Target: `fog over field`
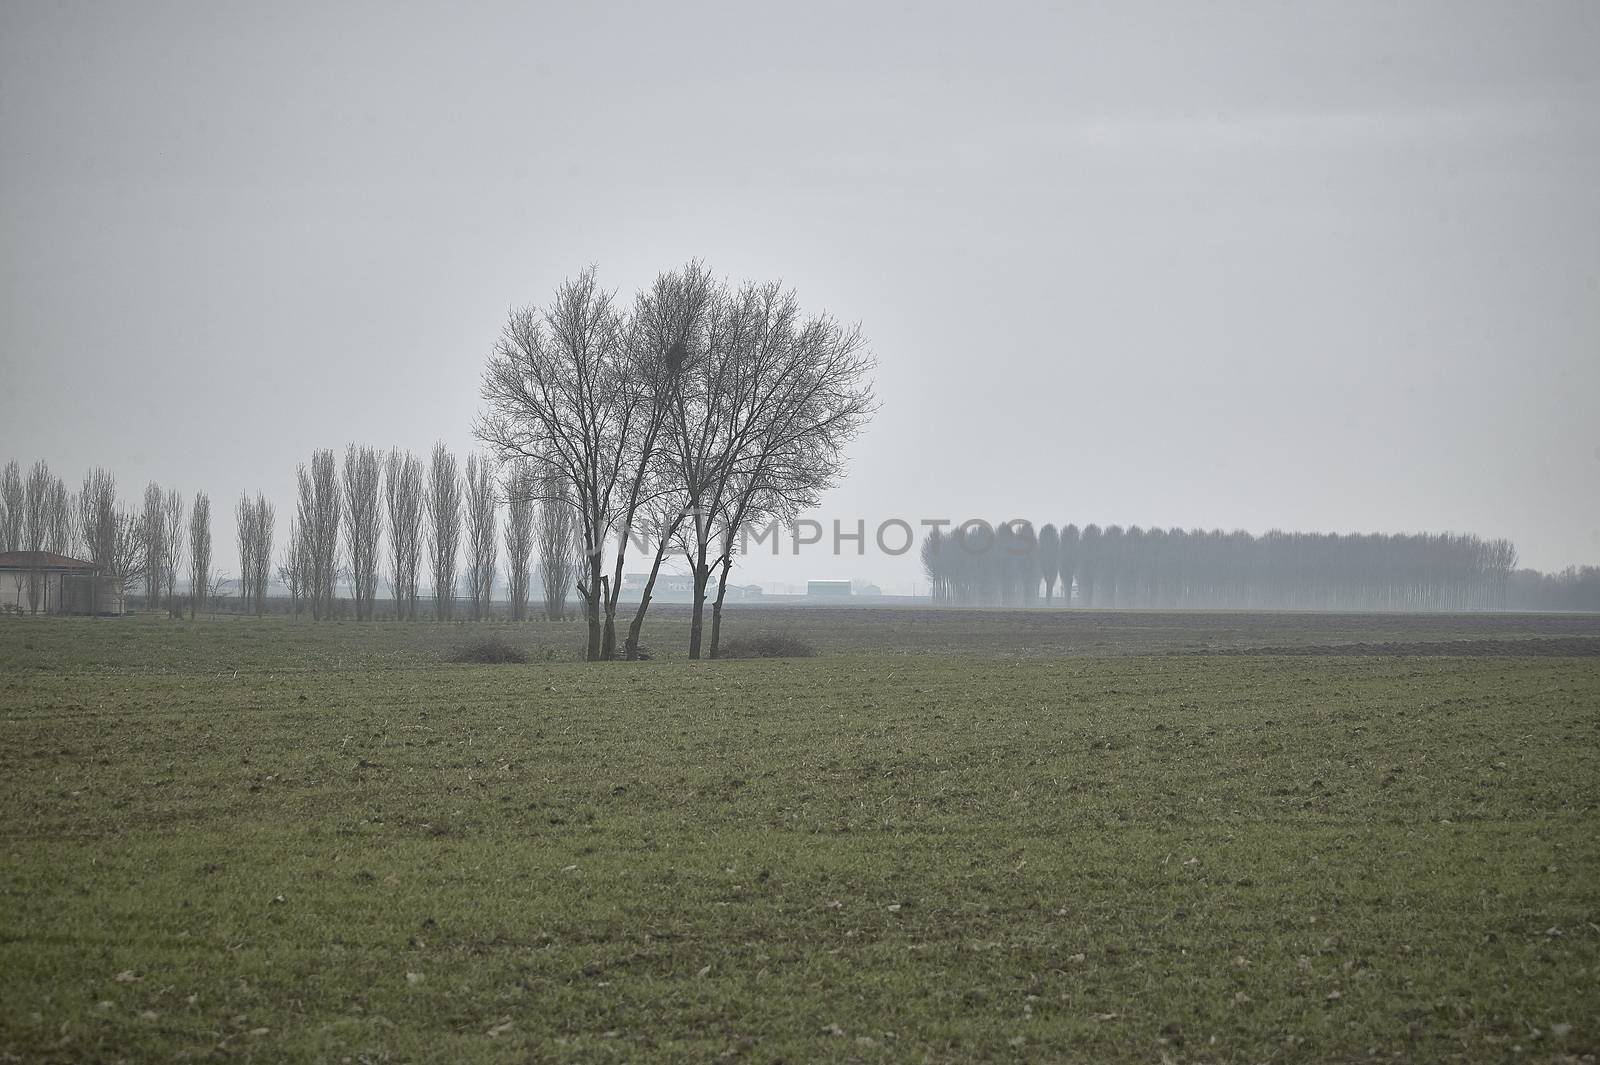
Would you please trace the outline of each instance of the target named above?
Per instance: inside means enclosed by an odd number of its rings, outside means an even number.
[[[1600,0],[1109,0],[637,4],[6,1],[0,4],[0,1062],[1073,1062],[1201,1065],[1375,1061],[1594,1065],[1600,1035]]]
[[[695,256],[730,278],[783,278],[807,308],[863,325],[882,408],[848,453],[849,472],[811,514],[821,523],[962,518],[1318,532],[1461,532],[1514,541],[1523,563],[1550,571],[1600,558],[1600,7],[1582,0],[1531,5],[1454,1],[1327,4],[742,5],[691,2],[633,10],[512,4],[386,6],[6,3],[0,23],[0,457],[43,458],[75,488],[83,470],[103,464],[131,497],[149,480],[213,496],[219,567],[237,570],[232,507],[240,492],[264,493],[283,521],[293,510],[295,468],[318,446],[471,450],[483,369],[510,308],[545,303],[560,282],[592,262],[623,299]],[[915,552],[891,558],[867,555],[751,556],[739,578],[780,588],[820,577],[872,579],[894,593],[927,589]]]

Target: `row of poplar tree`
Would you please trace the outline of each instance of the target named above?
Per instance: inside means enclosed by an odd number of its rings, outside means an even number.
[[[52,609],[45,572],[49,554],[90,560],[118,593],[127,594],[143,583],[151,604],[165,601],[175,613],[178,609],[177,583],[188,543],[190,556],[200,561],[199,574],[210,573],[210,504],[204,493],[197,494],[190,518],[182,496],[152,483],[145,492],[142,508],[120,500],[114,475],[100,467],[86,473],[79,489],[74,490],[42,460],[34,462],[25,475],[18,461],[11,459],[0,473],[0,552],[24,552],[32,560],[26,580],[27,610],[38,612]],[[94,582],[94,595],[111,591]],[[95,610],[111,607],[109,603],[91,607]],[[190,576],[205,586],[204,577]]]
[[[358,621],[377,618],[384,583],[396,618],[411,621],[429,615],[438,620],[486,620],[491,617],[503,543],[505,583],[511,620],[527,619],[536,576],[547,620],[562,620],[582,553],[568,488],[547,472],[539,475],[529,462],[513,462],[501,472],[492,460],[472,453],[463,464],[441,444],[435,446],[427,464],[408,451],[349,445],[340,464],[331,450],[318,451],[297,471],[297,503],[276,575],[288,592],[291,610],[320,619],[344,613],[339,586],[348,587],[350,611]],[[246,530],[245,503],[241,503],[241,544],[264,535],[270,542],[271,507],[260,499],[253,528]],[[246,585],[259,578],[251,563],[246,562]],[[270,556],[270,549],[247,553],[263,561]],[[422,579],[426,578],[432,591],[423,596]],[[502,492],[506,500],[501,524]]]
[[[379,616],[380,584],[386,584],[394,618],[489,618],[503,540],[509,610],[514,621],[527,618],[536,577],[546,619],[562,619],[582,552],[565,486],[548,478],[542,483],[528,463],[513,463],[500,479],[491,460],[472,454],[463,465],[440,443],[426,464],[411,452],[350,445],[340,463],[331,450],[318,451],[298,470],[296,507],[288,522],[287,541],[275,559],[276,507],[262,495],[240,497],[235,509],[240,570],[236,581],[213,569],[211,500],[200,491],[189,504],[179,491],[151,482],[138,505],[121,500],[114,475],[101,467],[88,472],[76,492],[41,459],[24,472],[15,459],[0,470],[0,552],[27,552],[36,562],[25,584],[29,611],[48,611],[47,554],[87,559],[125,595],[143,594],[146,609],[165,609],[173,615],[216,609],[237,591],[236,607],[248,613],[267,613],[269,586],[275,578],[288,592],[287,610],[319,619],[352,614],[361,621]],[[502,489],[509,500],[500,523]]]
[[[1069,524],[1062,528],[1019,521],[991,524],[976,519],[947,530],[933,530],[922,544],[922,560],[934,601],[948,604],[1020,606],[1055,602],[1086,607],[1380,610],[1483,610],[1511,608],[1517,553],[1510,541],[1455,534],[1356,534],[1193,530]]]

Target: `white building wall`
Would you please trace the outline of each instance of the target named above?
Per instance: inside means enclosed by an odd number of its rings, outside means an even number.
[[[26,570],[0,570],[0,610],[13,609],[28,613],[31,609],[28,591],[30,575]],[[61,574],[57,572],[39,574],[40,585],[39,612],[57,613],[61,599]]]

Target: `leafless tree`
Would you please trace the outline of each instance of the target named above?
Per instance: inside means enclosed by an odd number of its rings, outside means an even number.
[[[332,617],[338,571],[338,537],[342,510],[335,458],[331,450],[313,451],[310,467],[301,466],[297,473],[298,493],[297,521],[305,552],[306,568],[301,575],[314,620]]]
[[[181,608],[176,595],[176,584],[178,572],[184,557],[184,527],[185,505],[181,494],[175,489],[168,489],[163,498],[162,556],[161,560],[163,589],[170,617],[181,617]]]
[[[96,468],[85,475],[80,492],[76,495],[78,539],[84,546],[85,553],[97,569],[98,578],[91,583],[90,613],[100,614],[103,582],[108,579],[122,580],[123,576],[116,568],[115,551],[117,536],[115,525],[118,513],[115,480],[110,472],[102,468]]]
[[[254,570],[256,551],[258,513],[253,500],[245,493],[240,497],[235,510],[240,566],[239,593],[241,607],[244,613],[251,613],[251,599],[255,585]]]
[[[14,493],[20,489],[21,501],[8,500],[4,503],[7,525],[14,518],[18,523],[16,550],[32,552],[28,578],[29,607],[31,612],[48,611],[59,606],[50,602],[50,586],[45,574],[42,552],[66,554],[70,545],[72,519],[69,495],[62,480],[50,472],[47,462],[37,460],[23,483],[15,461],[8,466],[0,483],[0,496]]]
[[[74,555],[74,540],[73,501],[64,481],[58,476],[53,476],[47,504],[46,523],[47,527],[46,550],[57,554]]]
[[[489,458],[469,453],[465,471],[465,510],[471,615],[473,620],[489,620],[497,560],[496,495],[493,465]]]
[[[43,571],[41,553],[45,550],[51,533],[52,523],[51,508],[55,481],[46,462],[42,459],[36,461],[29,472],[24,490],[22,532],[23,550],[31,553],[28,578],[29,612],[38,613],[42,605],[48,612],[48,584]]]
[[[478,435],[504,460],[529,459],[538,465],[541,481],[571,486],[572,491],[552,501],[575,508],[586,550],[584,572],[577,585],[584,601],[588,632],[586,656],[591,661],[603,657],[604,546],[616,523],[616,489],[634,416],[627,385],[625,327],[610,294],[600,289],[592,267],[560,287],[547,311],[529,307],[512,313],[487,367],[482,393],[489,407],[477,426]]]
[[[271,576],[271,554],[275,523],[275,507],[259,492],[255,500],[242,495],[236,509],[241,569],[239,582],[241,605],[246,613],[264,614],[266,590]]]
[[[23,531],[25,504],[25,489],[19,463],[13,458],[6,465],[0,479],[0,509],[3,513],[0,523],[0,551],[10,552],[23,550]]]
[[[763,338],[751,369],[772,378],[766,413],[757,416],[760,426],[743,458],[733,459],[722,497],[720,550],[712,562],[717,572],[717,590],[713,605],[710,658],[719,654],[722,613],[731,569],[746,530],[763,523],[792,521],[801,511],[814,506],[842,473],[844,448],[875,410],[869,377],[873,364],[858,330],[844,327],[822,316]],[[766,314],[765,321],[780,326],[790,316]],[[777,298],[792,303],[792,293]]]
[[[297,520],[291,515],[288,528],[288,540],[280,559],[277,571],[279,581],[288,589],[291,615],[298,617],[303,611],[305,602],[306,546]]]
[[[379,454],[374,448],[351,445],[347,449],[344,466],[344,491],[346,540],[357,620],[371,620],[374,615],[377,590],[379,547],[382,519],[380,488],[381,474]]]
[[[826,315],[802,319],[795,294],[775,283],[751,284],[720,294],[703,346],[687,348],[682,369],[672,377],[671,451],[691,514],[681,533],[694,584],[689,657],[701,657],[704,607],[712,572],[720,573],[712,626],[716,628],[739,529],[758,516],[781,517],[811,503],[842,471],[844,447],[874,410],[869,375],[873,363],[858,328],[844,327]]]
[[[447,622],[453,617],[457,575],[457,559],[461,527],[462,490],[456,459],[440,441],[434,446],[425,494],[428,540],[435,601],[435,618]]]
[[[141,538],[146,554],[142,569],[145,585],[145,608],[152,611],[157,608],[164,585],[164,530],[163,494],[159,483],[151,481],[145,489],[143,500],[143,526]]]
[[[421,553],[421,541],[424,506],[423,471],[421,462],[409,452],[402,453],[397,447],[388,453],[384,488],[390,551],[390,582],[398,619],[416,621],[418,599],[417,582]]]
[[[678,409],[675,400],[681,395],[683,374],[698,355],[713,346],[721,336],[719,309],[725,286],[717,282],[702,262],[691,261],[684,269],[660,274],[652,286],[636,298],[630,334],[635,372],[646,382],[640,401],[650,405],[651,417],[634,459],[638,465],[631,483],[630,510],[623,528],[625,537],[641,524],[646,526],[654,551],[624,645],[624,658],[631,660],[638,658],[640,634],[660,570],[668,554],[673,551],[685,522],[693,517],[690,497],[672,446],[672,413]],[[620,555],[616,573],[619,591],[622,574]]]
[[[267,587],[270,581],[272,548],[275,530],[275,506],[259,493],[255,502],[256,517],[254,522],[255,540],[253,546],[252,573],[254,584],[251,594],[251,599],[257,615],[264,614]]]
[[[584,601],[588,632],[586,655],[590,660],[614,657],[615,616],[631,529],[639,509],[649,503],[648,479],[666,416],[667,384],[684,359],[679,331],[668,314],[656,322],[620,313],[591,268],[559,287],[548,309],[527,308],[513,313],[489,362],[482,391],[487,406],[476,433],[504,459],[528,458],[541,472],[552,472],[569,493],[562,496],[575,511],[584,549],[583,568],[576,587]],[[704,268],[693,263],[683,274],[663,275],[652,290],[703,282]],[[606,572],[604,549],[614,539],[617,551],[610,574]]]
[[[219,572],[212,577],[206,591],[206,599],[210,607],[210,613],[215,616],[217,606],[223,603],[231,593],[227,587],[228,577],[226,573]]]
[[[144,567],[149,557],[144,540],[145,523],[143,516],[102,497],[101,504],[107,509],[101,515],[98,522],[100,534],[104,537],[107,563],[103,573],[115,582],[124,596],[145,577]]]
[[[526,621],[530,581],[530,569],[534,535],[535,508],[538,488],[531,464],[524,460],[518,460],[510,465],[504,479],[504,489],[508,505],[504,533],[507,562],[507,582],[512,621]]]
[[[567,597],[580,571],[580,563],[588,563],[580,540],[578,511],[570,504],[570,495],[556,471],[547,470],[541,480],[539,491],[540,502],[536,544],[546,620],[559,622],[565,615]]]
[[[210,506],[208,494],[202,491],[196,493],[190,519],[190,617],[193,621],[205,604],[211,581],[211,556],[212,552]]]

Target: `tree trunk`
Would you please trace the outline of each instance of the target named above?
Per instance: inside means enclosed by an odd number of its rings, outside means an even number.
[[[710,573],[709,566],[704,562],[703,556],[695,561],[693,577],[694,581],[692,614],[688,657],[692,660],[698,660],[701,656],[704,608]]]
[[[676,526],[667,534],[659,539],[647,580],[642,590],[640,602],[630,625],[623,656],[629,661],[637,661],[639,652],[639,636],[652,596],[653,588],[666,553],[666,547],[670,540],[671,532],[675,532]]]
[[[601,658],[608,661],[615,658],[616,646],[616,630],[615,625],[616,607],[615,592],[610,586],[610,578],[602,577],[604,617],[601,651]]]
[[[642,625],[651,600],[651,595],[656,576],[655,570],[653,569],[642,592],[640,603],[629,628],[625,643],[624,658],[628,661],[637,661],[639,656],[639,638]]]
[[[720,638],[720,629],[723,605],[726,593],[728,576],[731,568],[731,556],[724,558],[718,580],[718,588],[713,607],[711,642],[709,657],[713,659],[719,658]]]
[[[579,590],[584,600],[588,630],[588,640],[586,650],[586,660],[595,661],[599,659],[602,639],[602,629],[600,615],[600,601],[602,593],[600,582],[603,563],[599,556],[591,553],[589,557],[589,579],[586,584],[580,583]]]

